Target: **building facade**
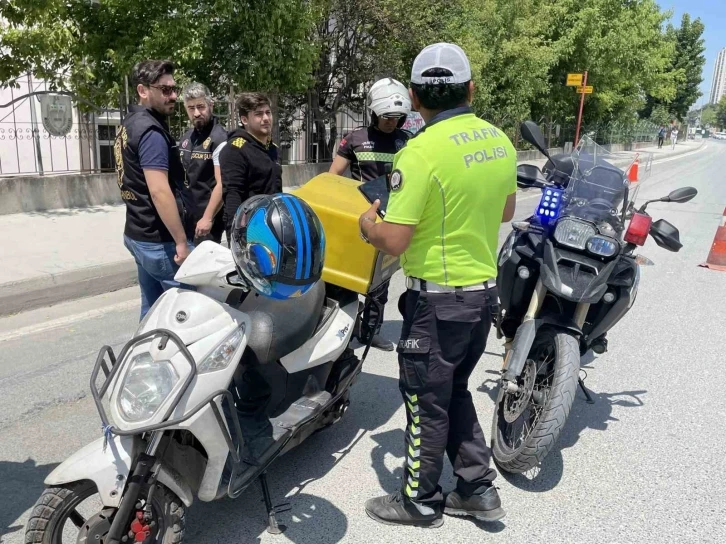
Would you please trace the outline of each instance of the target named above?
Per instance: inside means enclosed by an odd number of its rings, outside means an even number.
[[[717,104],[726,93],[726,47],[718,53],[714,68],[710,98],[709,102],[712,104]]]

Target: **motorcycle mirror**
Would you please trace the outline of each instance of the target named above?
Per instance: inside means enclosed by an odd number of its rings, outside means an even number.
[[[683,244],[680,242],[678,229],[676,227],[665,220],[661,219],[651,224],[650,234],[653,238],[658,246],[673,252],[677,252],[681,249]]]
[[[524,140],[531,144],[540,151],[543,155],[549,159],[550,156],[546,148],[545,138],[537,124],[530,120],[523,122],[520,126],[520,131]]]
[[[684,203],[689,201],[693,199],[698,193],[696,189],[692,187],[683,187],[673,191],[667,196],[662,199],[663,202],[671,202]]]

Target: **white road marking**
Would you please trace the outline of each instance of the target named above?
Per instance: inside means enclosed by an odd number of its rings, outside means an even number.
[[[102,316],[110,312],[130,310],[139,307],[140,302],[137,299],[132,301],[126,301],[110,305],[102,308],[91,310],[77,314],[66,316],[45,322],[20,328],[4,334],[0,334],[0,343],[21,337],[60,328],[74,324],[78,322]]]

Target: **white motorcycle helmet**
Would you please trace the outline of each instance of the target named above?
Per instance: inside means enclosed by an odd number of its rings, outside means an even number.
[[[374,125],[378,125],[378,117],[382,117],[403,115],[398,124],[399,129],[406,122],[406,116],[411,112],[411,105],[408,90],[402,83],[392,78],[384,78],[373,84],[368,94],[368,107],[372,110],[371,118]]]

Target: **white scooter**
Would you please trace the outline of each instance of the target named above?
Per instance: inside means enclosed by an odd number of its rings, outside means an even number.
[[[361,370],[362,363],[349,347],[359,308],[358,294],[320,281],[301,297],[279,302],[251,292],[236,271],[230,249],[206,240],[191,253],[176,275],[177,280],[197,289],[168,289],[152,308],[117,358],[109,346],[101,349],[93,370],[90,388],[104,426],[104,436],[77,451],[46,478],[47,487],[36,504],[26,529],[26,543],[64,544],[68,542],[113,544],[132,542],[167,544],[183,542],[184,508],[191,505],[195,494],[201,502],[238,496],[254,481],[261,480],[271,533],[280,532],[264,474],[270,463],[320,429],[339,421],[348,406],[349,390]],[[95,496],[101,510],[86,518],[77,506]]]

